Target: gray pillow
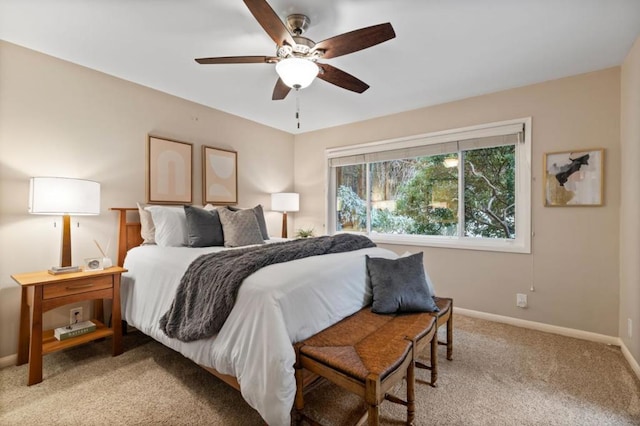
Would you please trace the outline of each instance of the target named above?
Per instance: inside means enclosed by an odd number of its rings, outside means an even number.
[[[207,210],[197,207],[185,205],[184,208],[186,217],[188,238],[188,247],[195,247],[224,246],[224,241],[223,230],[217,210]]]
[[[264,242],[259,225],[253,210],[251,209],[232,211],[225,207],[217,208],[223,230],[225,247],[236,247],[257,244],[263,244]]]
[[[269,240],[269,236],[262,206],[259,204],[252,209],[246,209],[253,211],[256,217],[261,233],[263,240]],[[231,206],[227,206],[228,209],[232,211],[238,211],[243,210],[236,207]]]
[[[427,285],[423,263],[423,253],[419,252],[413,255],[396,259],[373,258],[366,255],[367,270],[372,286],[373,299],[372,312],[382,314],[409,312],[438,312],[439,310],[435,303]]]

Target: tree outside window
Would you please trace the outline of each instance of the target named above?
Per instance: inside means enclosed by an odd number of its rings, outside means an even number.
[[[511,239],[515,238],[515,145],[470,150],[453,153],[336,167],[336,230],[366,232],[368,223],[372,233],[382,234],[440,236],[455,236]]]

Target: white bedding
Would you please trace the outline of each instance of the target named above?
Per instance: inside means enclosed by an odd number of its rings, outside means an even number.
[[[269,425],[290,425],[290,414],[296,390],[294,374],[295,355],[292,343],[305,339],[371,303],[371,291],[366,279],[365,253],[374,257],[397,258],[396,253],[380,248],[371,248],[350,252],[311,257],[266,267],[248,277],[240,288],[235,306],[220,332],[214,337],[187,343],[167,337],[159,327],[160,317],[169,309],[182,276],[189,264],[199,255],[226,249],[219,247],[197,248],[150,246],[136,247],[128,252],[124,265],[129,271],[123,275],[121,294],[123,319],[136,328],[201,365],[214,368],[220,373],[236,376],[244,399],[257,410]]]

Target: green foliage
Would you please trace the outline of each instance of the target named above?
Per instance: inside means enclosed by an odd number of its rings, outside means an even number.
[[[465,153],[465,235],[498,238],[515,238],[515,146],[504,146],[495,148],[474,150]]]
[[[457,169],[444,167],[443,162],[445,156],[433,156],[419,159],[416,163],[414,176],[399,189],[396,200],[396,213],[412,219],[414,225],[405,233],[425,235],[454,235],[457,228]],[[447,204],[444,208],[441,204]]]
[[[314,228],[306,229],[302,229],[302,228],[297,230],[295,236],[298,238],[306,238],[313,237],[314,235]]]
[[[457,236],[458,221],[458,167],[446,168],[442,162],[449,155],[438,155],[423,158],[398,160],[371,164],[371,188],[376,197],[371,209],[371,229],[378,233]],[[461,168],[464,174],[464,235],[470,237],[515,238],[515,146],[509,146],[464,151],[460,159],[463,163]],[[366,168],[362,165],[340,167],[338,171],[338,229],[366,230],[366,201],[357,192],[364,193]],[[378,204],[386,207],[376,208]]]
[[[403,234],[414,228],[414,222],[412,218],[396,214],[386,209],[371,209],[371,227],[373,231],[381,233],[394,234]]]
[[[338,225],[349,229],[360,230],[366,228],[366,204],[364,200],[360,198],[356,192],[350,186],[341,185],[338,189],[338,198],[339,202],[338,215]]]

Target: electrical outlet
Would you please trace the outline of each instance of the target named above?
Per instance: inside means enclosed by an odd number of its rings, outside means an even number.
[[[519,294],[521,293],[517,294],[516,306],[522,308],[526,308],[527,306],[527,295],[525,294]]]
[[[70,322],[68,323],[72,324],[79,323],[83,321],[83,308],[81,307],[77,307],[70,310]]]
[[[628,327],[627,333],[629,338],[632,338],[632,319],[630,318],[628,318],[627,323],[627,329]]]

